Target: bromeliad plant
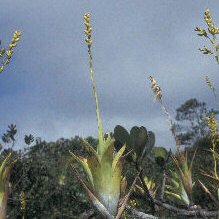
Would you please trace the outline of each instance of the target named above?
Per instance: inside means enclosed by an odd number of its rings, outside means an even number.
[[[124,162],[128,154],[123,155],[126,148],[125,143],[116,155],[114,152],[114,144],[115,140],[108,134],[106,139],[103,137],[101,120],[99,114],[99,109],[96,90],[93,78],[92,58],[91,47],[92,44],[91,35],[92,28],[89,22],[89,14],[86,13],[84,16],[86,29],[85,32],[87,36],[85,39],[88,45],[88,49],[89,57],[91,80],[96,103],[96,114],[98,122],[98,137],[99,141],[97,147],[97,152],[85,139],[81,138],[82,141],[89,154],[88,158],[80,157],[76,156],[70,151],[71,156],[82,165],[86,173],[88,181],[88,184],[84,183],[82,179],[80,179],[82,184],[90,196],[90,197],[94,198],[93,204],[99,201],[108,211],[110,215],[115,215],[117,211],[120,197],[120,189],[121,173]]]
[[[167,187],[165,188],[169,189],[165,191],[165,193],[177,199],[182,202],[187,206],[189,206],[190,200],[185,189],[182,181],[180,176],[178,172],[174,171],[171,171],[172,178],[168,178],[170,184],[165,186]]]
[[[166,189],[167,188],[173,191],[169,192],[171,191],[166,191],[166,193],[172,195],[177,198],[181,200],[189,207],[190,207],[194,205],[192,198],[192,189],[195,183],[193,182],[192,181],[192,165],[195,157],[196,151],[195,152],[191,161],[190,166],[188,166],[187,153],[186,151],[185,156],[182,151],[178,151],[178,156],[172,155],[171,155],[178,169],[178,172],[172,172],[172,174],[173,178],[170,180],[172,184],[172,186],[170,185],[166,185]]]
[[[194,205],[192,198],[192,189],[194,184],[192,181],[192,165],[195,157],[196,151],[195,152],[191,161],[190,165],[188,165],[187,154],[187,152],[184,156],[184,154],[180,149],[179,140],[177,135],[176,137],[176,133],[175,128],[173,124],[172,119],[169,113],[165,107],[162,102],[162,92],[160,87],[152,76],[150,76],[149,79],[152,86],[153,95],[154,97],[154,101],[158,100],[162,106],[162,110],[167,114],[168,118],[168,120],[171,126],[171,130],[176,142],[178,155],[176,156],[172,154],[171,156],[176,165],[178,172],[172,173],[173,177],[171,181],[176,184],[174,188],[170,185],[165,186],[170,189],[173,191],[169,193],[182,200],[190,207]]]

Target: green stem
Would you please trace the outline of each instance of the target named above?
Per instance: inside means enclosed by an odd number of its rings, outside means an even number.
[[[216,59],[219,65],[219,49],[216,49],[217,53]]]
[[[102,125],[101,120],[99,114],[99,107],[98,102],[97,95],[95,87],[95,84],[93,78],[93,74],[92,59],[92,55],[91,50],[89,44],[88,47],[88,52],[90,56],[89,61],[90,65],[90,69],[92,85],[95,98],[96,104],[96,112],[98,123],[98,130],[99,144],[97,149],[98,153],[98,154],[102,155],[103,147],[102,149],[103,142],[102,129]]]
[[[215,152],[214,154],[215,150],[215,146],[216,146],[214,139],[212,139],[213,148],[211,150],[213,155],[214,163],[214,168],[215,176],[218,180],[217,169],[217,160],[215,156]]]

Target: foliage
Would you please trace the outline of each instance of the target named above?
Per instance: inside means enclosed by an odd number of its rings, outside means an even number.
[[[165,193],[174,197],[180,200],[186,204],[188,207],[190,203],[190,200],[188,196],[183,183],[179,173],[174,171],[171,171],[172,178],[169,178],[169,179],[170,184],[165,186],[167,187],[165,188],[169,189],[165,191]]]
[[[143,160],[147,154],[151,153],[153,146],[154,148],[155,140],[155,136],[153,132],[151,131],[148,132],[146,128],[142,126],[140,127],[136,126],[132,127],[129,134],[127,130],[123,127],[121,125],[117,125],[114,129],[114,132],[113,136],[115,139],[115,146],[118,152],[121,149],[122,145],[126,144],[129,151],[132,151],[131,157],[132,159],[128,161],[136,162],[140,165]]]
[[[210,115],[213,111],[217,115],[219,112],[212,109],[209,112],[206,108],[206,103],[204,102],[200,102],[195,98],[193,98],[188,100],[178,108],[176,110],[176,115],[175,119],[180,122],[187,121],[189,122],[189,126],[174,124],[179,138],[180,144],[181,145],[189,146],[194,140],[195,138],[199,137],[203,137],[207,135],[208,133],[207,125],[207,121],[206,117]],[[180,131],[185,130],[188,132],[183,133]]]
[[[68,150],[70,150],[79,154],[87,154],[77,135],[75,138],[70,140],[64,139],[60,139],[55,142],[46,143],[45,141],[35,143],[35,145],[28,148],[23,158],[18,161],[12,172],[11,181],[12,185],[9,203],[9,211],[8,209],[9,218],[15,218],[22,215],[20,208],[19,198],[22,191],[24,192],[26,204],[25,209],[25,218],[31,218],[35,219],[42,218],[57,218],[59,217],[74,218],[82,212],[90,208],[87,198],[77,181],[72,175],[72,171],[69,167],[69,165],[65,166],[67,157],[69,157]],[[86,140],[93,145],[96,140],[89,136]],[[83,172],[80,166],[76,165],[83,177]],[[61,175],[64,175],[62,184],[59,180]]]
[[[149,180],[147,176],[144,177],[145,184],[146,184],[151,196],[152,196],[154,199],[157,191],[157,188],[155,183],[153,179],[152,178],[150,179]],[[137,195],[140,191],[141,195],[143,195],[144,197],[145,193],[145,192],[143,188],[142,189],[142,184],[140,185],[136,184],[134,191]]]
[[[55,142],[45,143],[47,142],[36,143],[32,146],[28,148],[24,157],[18,161],[12,170],[11,181],[11,189],[8,202],[8,218],[13,219],[22,215],[20,208],[21,207],[19,199],[22,190],[25,195],[26,206],[25,213],[25,218],[46,218],[50,219],[62,217],[63,219],[76,218],[83,212],[91,208],[86,195],[82,188],[78,183],[77,179],[72,174],[72,170],[67,166],[63,185],[59,185],[59,176],[63,174],[65,166],[65,160],[68,156],[68,149],[75,153],[85,156],[87,153],[79,137],[76,136],[71,139],[60,139]],[[213,168],[214,164],[211,158],[211,153],[205,151],[208,149],[210,138],[200,139],[193,146],[185,149],[188,153],[188,159],[190,160],[196,146],[200,145],[193,165],[194,181],[201,180],[204,184],[209,183],[208,179],[200,176],[199,169],[201,168],[207,171]],[[160,193],[162,177],[160,173],[160,167],[146,157],[142,165],[146,176],[153,178],[157,188],[156,197],[158,197]],[[202,190],[200,185],[196,184],[193,192],[194,202],[199,205],[207,207],[212,210],[216,208],[214,204],[206,193]],[[136,171],[135,166],[127,161],[124,165],[123,175],[125,175],[127,180],[127,189],[131,186],[130,182],[134,179]],[[139,197],[133,194],[131,199],[136,199],[138,209],[150,211],[145,205],[145,202]],[[99,140],[88,136],[86,139],[95,149]],[[174,164],[171,158],[167,163],[167,170],[175,171]],[[75,165],[83,177],[84,175],[81,166]],[[167,199],[180,207],[180,203],[174,202],[171,198]],[[168,211],[162,211],[162,214],[169,215]]]
[[[168,185],[165,186],[169,189],[173,191],[171,192],[166,191],[166,193],[172,195],[186,203],[188,207],[192,206],[194,204],[192,198],[192,191],[194,184],[192,180],[192,167],[196,152],[197,151],[195,151],[189,167],[188,166],[187,151],[185,154],[181,151],[178,151],[178,156],[172,155],[172,157],[178,169],[179,170],[177,172],[171,171],[172,177],[170,180],[173,185],[174,186]]]
[[[155,147],[154,152],[154,157],[157,164],[162,168],[164,168],[167,161],[168,156],[167,153],[166,149],[162,147]]]

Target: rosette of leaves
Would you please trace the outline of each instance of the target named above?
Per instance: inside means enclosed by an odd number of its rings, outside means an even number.
[[[192,167],[196,152],[196,148],[189,166],[188,164],[187,155],[187,151],[185,154],[181,151],[178,151],[178,156],[172,155],[171,155],[173,160],[175,163],[178,170],[178,172],[172,172],[172,174],[173,178],[170,180],[173,186],[169,185],[165,186],[171,190],[172,190],[172,193],[168,193],[171,194],[181,200],[187,205],[190,207],[193,206],[192,193],[192,191],[194,184],[192,181]]]
[[[97,147],[97,152],[93,148],[85,139],[81,138],[81,139],[85,146],[89,154],[88,158],[79,157],[75,156],[72,152],[70,152],[73,158],[79,162],[83,167],[87,175],[89,187],[103,205],[108,209],[111,214],[116,213],[120,195],[120,188],[121,174],[122,168],[125,158],[126,157],[121,155],[124,153],[126,146],[124,145],[114,157],[114,140],[108,134],[108,139],[104,140],[102,135],[102,131],[100,129],[98,134],[99,138],[99,143]]]
[[[179,173],[175,171],[171,171],[172,178],[168,178],[168,180],[170,184],[165,186],[167,187],[166,188],[165,193],[179,200],[179,201],[187,206],[189,206],[190,202],[190,200],[188,196],[182,181],[181,177]]]
[[[117,150],[120,150],[123,144],[127,144],[127,150],[133,150],[133,153],[129,156],[129,160],[130,162],[130,157],[131,155],[131,160],[140,164],[146,155],[146,154],[150,153],[155,143],[155,137],[154,133],[150,131],[148,132],[146,128],[142,126],[141,127],[135,126],[131,129],[130,133],[123,127],[121,125],[117,125],[114,129],[114,131],[115,145]]]

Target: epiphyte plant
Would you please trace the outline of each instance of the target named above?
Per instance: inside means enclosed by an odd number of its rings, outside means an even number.
[[[178,151],[178,156],[172,155],[172,159],[173,159],[178,169],[178,172],[172,172],[173,179],[172,177],[171,182],[174,186],[167,185],[165,186],[169,189],[173,191],[171,192],[165,192],[167,193],[174,196],[179,199],[183,201],[185,203],[190,207],[194,205],[192,198],[192,193],[193,187],[195,183],[192,180],[192,167],[196,152],[196,150],[194,153],[191,161],[189,167],[188,164],[187,153],[184,155],[182,151]]]
[[[165,186],[167,187],[173,191],[175,192],[170,193],[169,191],[169,194],[173,195],[184,201],[190,207],[194,204],[192,198],[192,189],[194,185],[192,181],[192,165],[195,157],[196,151],[194,152],[193,157],[190,163],[190,165],[188,165],[187,152],[184,156],[184,152],[180,151],[179,139],[177,135],[176,134],[175,126],[173,124],[171,116],[163,104],[162,99],[162,93],[160,87],[152,76],[150,76],[149,79],[152,87],[153,95],[156,101],[157,99],[161,105],[163,111],[167,114],[168,118],[168,120],[171,126],[171,130],[176,142],[177,148],[178,156],[172,155],[172,158],[175,163],[178,170],[178,172],[175,172],[173,176],[175,179],[173,177],[172,182],[174,182],[174,180],[178,179],[178,182],[176,186],[175,184],[175,188],[170,186]]]
[[[85,32],[86,36],[85,40],[88,46],[90,69],[91,80],[95,99],[96,103],[96,114],[98,122],[98,137],[99,141],[97,147],[97,152],[85,139],[81,138],[81,139],[89,155],[87,158],[82,157],[78,157],[70,151],[71,156],[82,165],[86,173],[88,180],[88,188],[95,196],[105,207],[111,215],[115,215],[117,211],[120,197],[120,191],[121,173],[123,165],[125,158],[129,154],[123,155],[126,148],[125,143],[116,155],[114,152],[114,144],[115,140],[108,134],[106,140],[103,136],[102,129],[102,123],[99,114],[99,109],[96,90],[93,78],[92,55],[91,48],[92,42],[91,37],[91,33],[92,29],[91,27],[89,14],[86,13],[84,16],[85,21],[84,23],[86,27]]]
[[[188,196],[187,194],[181,178],[177,171],[171,171],[172,178],[169,178],[169,183],[170,184],[166,185],[167,190],[164,192],[167,194],[174,197],[175,198],[179,200],[187,206],[189,206],[190,201]]]

